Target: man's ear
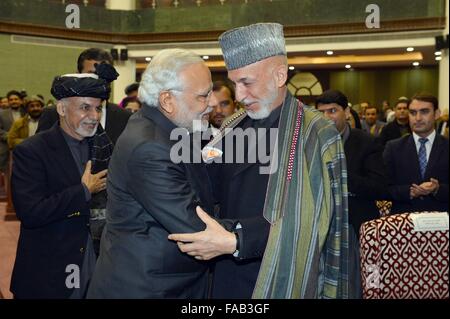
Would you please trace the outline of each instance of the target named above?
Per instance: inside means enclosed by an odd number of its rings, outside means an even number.
[[[276,82],[278,87],[281,87],[285,85],[286,84],[288,71],[287,66],[284,64],[280,64],[274,68],[274,74]]]
[[[437,109],[435,112],[435,118],[434,116],[435,120],[438,120],[440,118],[441,114],[440,109]]]
[[[63,102],[61,101],[57,101],[56,107],[57,111],[60,116],[65,116],[65,106]]]
[[[350,107],[348,106],[344,109],[345,113],[346,119],[348,119],[352,116],[351,115]]]
[[[174,98],[172,94],[168,91],[161,91],[159,95],[159,103],[163,111],[169,114],[173,113],[175,108],[174,107]]]

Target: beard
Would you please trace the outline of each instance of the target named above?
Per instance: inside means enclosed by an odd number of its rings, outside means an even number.
[[[181,100],[177,100],[179,107],[179,112],[177,116],[172,121],[178,126],[186,129],[191,132],[205,131],[208,127],[209,123],[207,115],[210,113],[210,108],[208,108],[203,112],[199,114],[197,113],[192,113],[186,103]]]
[[[32,118],[34,120],[38,120],[40,117],[42,113],[42,111],[37,111],[39,112],[30,112],[29,114],[31,119]]]
[[[263,102],[265,101],[261,100],[259,102],[260,109],[256,111],[253,111],[247,110],[247,113],[250,118],[256,120],[264,119],[268,117],[269,116],[271,112],[270,108],[270,104],[266,103],[263,104]]]
[[[216,116],[210,119],[209,122],[210,124],[216,128],[220,128],[223,122],[226,117],[222,115],[216,115]]]
[[[79,125],[75,130],[78,135],[85,137],[90,137],[94,136],[97,130],[99,122],[98,121],[94,121],[86,120],[82,122]],[[88,129],[83,126],[84,125],[95,125],[95,127],[91,130]]]
[[[267,92],[266,97],[262,98],[258,101],[256,101],[260,106],[259,110],[253,111],[247,109],[247,113],[250,118],[256,120],[264,119],[268,117],[271,113],[274,101],[278,98],[278,90],[276,86],[270,83],[267,85],[266,92]],[[244,100],[241,102],[245,105],[251,104],[253,102]]]

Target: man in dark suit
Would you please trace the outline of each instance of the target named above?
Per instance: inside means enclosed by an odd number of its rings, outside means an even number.
[[[357,234],[362,223],[369,220],[379,218],[379,213],[374,200],[380,200],[388,197],[386,178],[386,171],[384,166],[382,157],[383,147],[376,139],[364,131],[357,129],[351,129],[346,122],[346,115],[349,111],[348,102],[347,98],[342,92],[335,90],[329,90],[321,94],[316,100],[316,108],[324,114],[324,116],[333,121],[342,137],[346,159],[348,178],[349,204],[349,219]]]
[[[100,121],[102,127],[114,145],[124,129],[131,114],[127,111],[111,103],[105,103],[102,107],[102,115]],[[79,57],[77,63],[77,68],[79,73],[95,73],[95,64],[106,63],[113,64],[113,60],[109,53],[103,50],[95,48],[91,48],[82,52]],[[37,132],[46,130],[52,127],[54,123],[58,121],[59,117],[55,107],[50,106],[45,108],[39,122]]]
[[[202,231],[205,226],[196,213],[197,204],[211,212],[213,203],[205,168],[201,163],[192,164],[175,160],[171,151],[178,141],[171,139],[171,135],[189,139],[193,128],[193,120],[201,120],[208,110],[207,101],[212,89],[211,75],[203,60],[191,52],[179,49],[162,50],[155,56],[144,73],[140,88],[140,99],[145,103],[140,111],[134,114],[124,132],[119,139],[109,167],[108,184],[107,220],[101,243],[100,254],[87,298],[205,298],[207,292],[208,264],[180,252],[176,243],[168,240],[167,235],[172,232]],[[231,235],[230,246],[235,245],[235,238]]]
[[[388,142],[383,155],[386,164],[391,185],[389,189],[394,201],[392,211],[396,213],[420,211],[448,211],[449,190],[448,183],[449,173],[448,169],[449,163],[449,144],[447,139],[436,133],[435,122],[440,116],[437,97],[425,94],[417,94],[411,100],[409,107],[409,121],[413,134]]]
[[[379,135],[382,131],[383,130],[386,123],[382,122],[378,120],[378,111],[377,107],[373,105],[369,105],[369,106],[365,108],[364,115],[364,120],[361,122],[362,130],[373,136],[379,136]]]
[[[109,140],[97,132],[101,113],[101,102],[109,97],[109,86],[106,81],[93,74],[80,74],[75,77],[71,75],[56,77],[52,86],[52,93],[58,101],[56,107],[61,120],[50,129],[31,137],[16,147],[13,153],[12,186],[13,201],[17,216],[21,222],[21,229],[11,283],[11,290],[16,298],[84,298],[95,263],[95,256],[91,238],[89,234],[90,202],[92,197],[106,188],[106,169],[110,154],[112,147],[108,147]]]
[[[114,146],[125,127],[131,114],[130,112],[123,109],[114,104],[104,101],[102,105],[100,121],[97,134],[104,134],[105,131],[113,146]],[[91,48],[82,52],[78,58],[77,65],[77,69],[79,73],[96,73],[96,66],[104,63],[112,65],[113,61],[111,55],[107,52],[103,50],[95,48]],[[102,196],[96,196],[91,203],[93,210],[90,212],[95,212],[92,217],[91,223],[91,234],[93,237],[95,250],[97,255],[99,254],[99,245],[101,236],[105,222],[105,215],[106,195],[102,204],[96,200]],[[49,129],[58,121],[59,117],[55,107],[51,106],[45,108],[39,120],[37,132],[43,131]]]
[[[395,119],[384,127],[378,138],[384,147],[388,141],[396,139],[406,135],[411,134],[411,129],[409,123],[408,106],[410,102],[406,97],[401,97],[397,102],[394,109],[395,113]]]

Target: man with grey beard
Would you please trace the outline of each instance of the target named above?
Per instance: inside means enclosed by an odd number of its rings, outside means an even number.
[[[171,234],[169,238],[177,242],[181,251],[200,260],[214,259],[215,265],[212,292],[212,298],[345,298],[351,294],[348,279],[349,235],[344,153],[340,137],[335,127],[317,112],[301,104],[287,91],[287,57],[282,25],[275,23],[260,23],[230,30],[222,34],[219,39],[228,72],[228,77],[236,86],[236,100],[244,104],[245,112],[237,112],[221,129],[219,133],[207,146],[204,158],[221,156],[220,152],[213,151],[217,142],[228,137],[226,128],[258,131],[256,149],[273,142],[269,133],[272,129],[277,131],[278,151],[272,154],[271,175],[262,173],[263,164],[260,158],[252,162],[248,157],[243,164],[236,160],[228,163],[226,154],[229,150],[226,146],[221,159],[225,159],[225,164],[219,164],[218,173],[213,179],[220,204],[220,218],[232,221],[231,229],[224,227],[199,208],[198,215],[207,226],[204,231],[191,234]],[[254,145],[249,142],[243,152],[250,155]]]
[[[97,130],[101,115],[102,102],[108,99],[110,92],[108,81],[101,77],[97,74],[70,74],[54,78],[51,92],[57,100],[57,110],[60,120],[50,129],[27,139],[16,147],[13,153],[12,186],[12,197],[17,216],[21,223],[21,228],[16,258],[11,281],[11,289],[16,299],[69,298],[78,299],[84,297],[95,263],[95,255],[89,227],[91,200],[105,190],[106,184],[106,170],[112,146]]]
[[[117,142],[108,171],[108,197],[106,223],[101,242],[100,253],[87,298],[204,298],[207,292],[208,264],[180,252],[176,244],[166,238],[171,232],[193,232],[202,230],[206,227],[194,211],[198,205],[211,212],[213,203],[205,167],[201,164],[176,163],[171,156],[171,149],[179,140],[170,139],[173,131],[179,137],[191,136],[196,129],[192,121],[201,121],[208,111],[208,100],[212,90],[211,73],[200,57],[188,51],[179,48],[160,51],[152,60],[143,75],[139,90],[139,99],[144,103],[140,111],[131,116],[127,126]]]

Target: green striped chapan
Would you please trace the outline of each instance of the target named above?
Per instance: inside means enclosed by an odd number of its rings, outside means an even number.
[[[332,123],[324,119],[319,112],[299,104],[288,92],[280,116],[277,157],[278,161],[278,170],[270,176],[264,212],[264,216],[271,224],[270,234],[255,288],[252,298],[348,298],[350,289],[349,272],[349,232],[347,190],[347,178],[344,151],[340,136]]]

